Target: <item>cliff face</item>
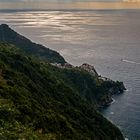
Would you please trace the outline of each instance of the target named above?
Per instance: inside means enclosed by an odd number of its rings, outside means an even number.
[[[79,67],[79,68],[84,70],[88,72],[95,77],[98,77],[98,74],[94,67],[95,66],[92,66],[86,63],[85,63],[80,66]]]
[[[89,102],[92,103],[98,107],[102,107],[110,105],[113,100],[112,97],[113,94],[122,94],[125,89],[123,82],[115,81],[112,80],[105,77],[100,76],[95,69],[94,66],[92,66],[88,64],[82,64],[82,65],[78,67],[78,66],[75,67],[67,63],[63,64],[65,65],[57,64],[50,64],[53,66],[60,68],[59,73],[56,69],[54,72],[55,73],[59,76],[61,76],[65,82],[73,86],[75,89],[80,95],[81,96]]]
[[[110,99],[111,95],[116,94],[120,94],[124,92],[124,90],[126,90],[125,86],[124,86],[123,82],[116,81],[116,82],[108,78],[104,77],[100,75],[99,76],[95,68],[93,68],[95,67],[88,64],[81,64],[83,65],[79,66],[79,68],[84,70],[86,71],[94,77],[98,82],[98,84],[103,85],[104,88],[108,88],[106,89],[108,90],[106,94],[107,94],[106,98],[106,102],[108,103],[112,101],[111,97]]]

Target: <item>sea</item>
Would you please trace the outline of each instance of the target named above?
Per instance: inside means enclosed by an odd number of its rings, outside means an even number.
[[[62,55],[63,55],[66,61],[76,66],[84,63],[88,63],[94,66],[100,75],[110,78],[116,81],[123,81],[127,90],[122,94],[113,96],[114,102],[108,107],[102,110],[103,115],[109,119],[113,123],[118,126],[127,140],[136,140],[140,139],[140,10],[129,10],[125,9],[107,10],[100,9],[102,10],[66,10],[63,9],[59,10],[5,10],[0,11],[0,24],[5,23],[19,33],[25,36],[35,42],[42,44],[51,49],[58,51]]]

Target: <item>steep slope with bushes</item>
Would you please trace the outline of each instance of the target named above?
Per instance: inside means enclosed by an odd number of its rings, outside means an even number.
[[[0,46],[0,126],[1,124],[0,133],[0,139],[4,140],[17,139],[33,139],[56,140],[60,139],[65,140],[69,139],[78,140],[118,140],[124,140],[123,136],[117,127],[116,127],[102,116],[95,108],[94,104],[92,104],[81,94],[88,94],[80,88],[83,84],[83,82],[77,86],[76,84],[81,81],[80,76],[82,80],[85,72],[86,81],[90,81],[92,78],[90,78],[87,72],[83,71],[75,70],[68,70],[62,69],[52,66],[48,63],[31,56],[19,49],[12,45],[1,43]],[[80,81],[72,79],[69,75],[74,74],[74,77],[78,73]],[[93,78],[93,90],[96,85]],[[70,78],[68,80],[64,78]],[[86,90],[88,90],[89,86]]]

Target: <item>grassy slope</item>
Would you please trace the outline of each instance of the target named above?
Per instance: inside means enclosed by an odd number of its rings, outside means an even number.
[[[28,56],[20,50],[10,45],[6,44],[1,44],[0,47],[0,126],[1,124],[0,133],[0,139],[6,140],[9,139],[16,139],[20,138],[31,139],[43,139],[47,140],[52,139],[75,139],[79,140],[82,139],[86,140],[90,139],[95,140],[123,140],[122,134],[117,128],[104,118],[101,114],[97,112],[93,105],[82,99],[77,90],[69,82],[65,82],[63,75],[61,78],[62,71],[57,68],[53,67],[48,64],[41,63],[38,59]]]

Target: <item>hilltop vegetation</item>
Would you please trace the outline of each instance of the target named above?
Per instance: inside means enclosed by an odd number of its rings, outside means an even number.
[[[23,49],[24,51],[12,45],[5,43],[1,43],[0,46],[0,126],[1,124],[0,133],[0,139],[4,140],[17,139],[24,139],[51,140],[55,139],[66,140],[84,140],[124,140],[123,136],[117,127],[116,127],[101,115],[95,108],[96,104],[100,102],[102,97],[106,96],[106,95],[110,88],[114,86],[119,88],[118,83],[113,82],[105,82],[101,81],[96,77],[94,77],[86,71],[74,68],[72,69],[61,69],[51,65],[48,62],[30,55]]]
[[[65,62],[64,58],[57,52],[46,47],[39,44],[34,43],[25,37],[19,34],[13,30],[7,25],[5,24],[1,24],[0,27],[0,42],[3,42],[13,44],[17,46],[15,47],[21,48],[23,50],[27,53],[31,55],[33,55],[39,58],[44,59],[50,62],[54,62],[64,64]]]

